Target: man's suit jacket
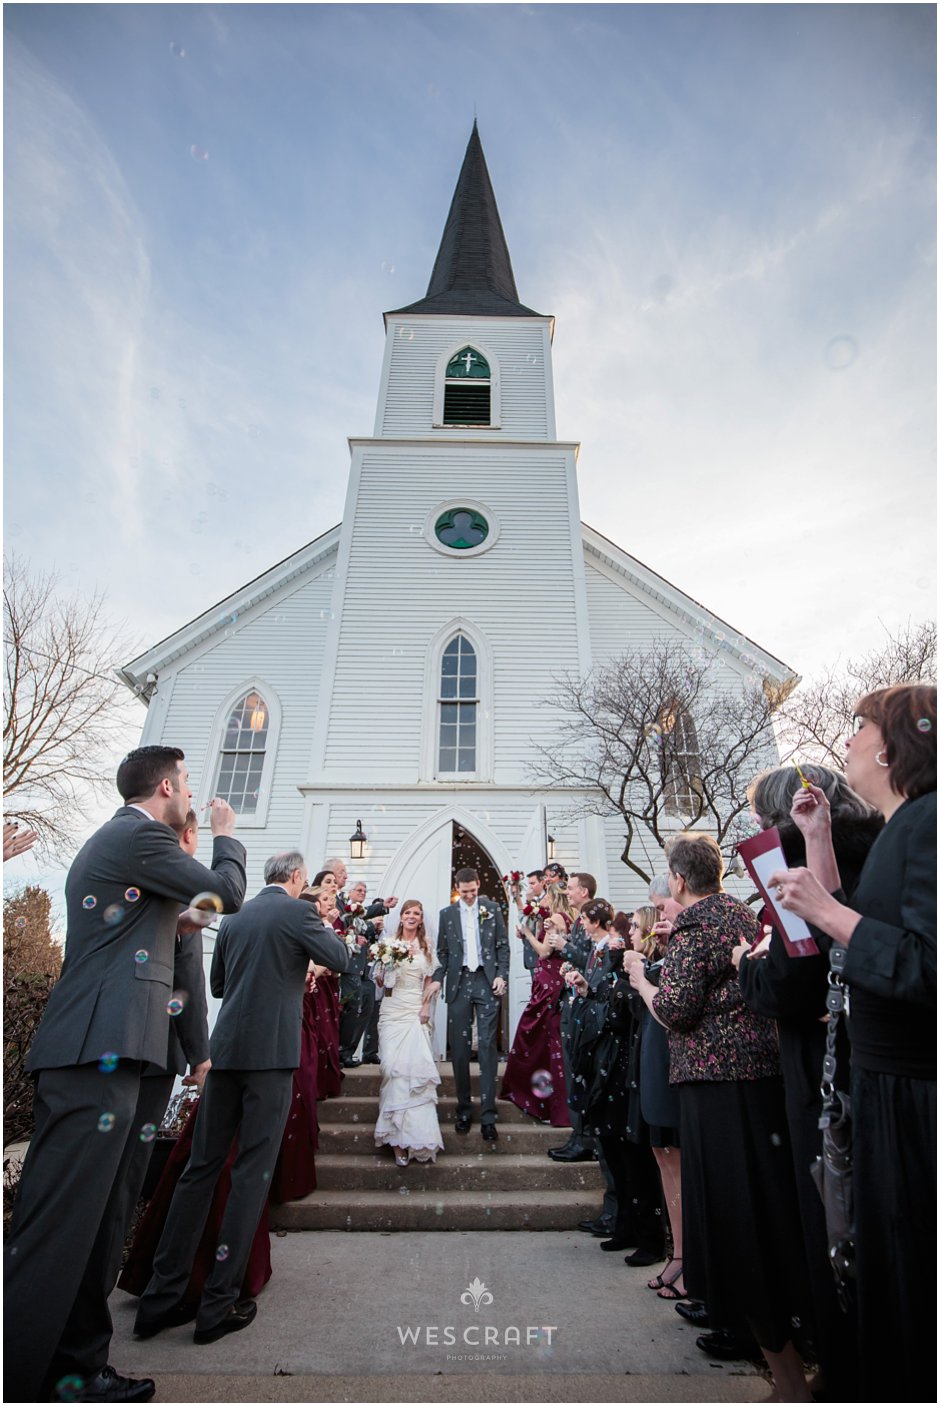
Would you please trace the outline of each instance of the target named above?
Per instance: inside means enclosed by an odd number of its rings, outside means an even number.
[[[464,949],[459,900],[440,912],[437,944],[438,966],[432,979],[444,983],[444,1001],[450,1001],[456,992],[464,962]],[[480,896],[478,905],[489,914],[479,922],[479,941],[481,962],[489,985],[498,977],[508,981],[509,967],[509,947],[505,923],[500,909],[494,901]]]
[[[185,993],[185,1003],[182,1011],[169,1022],[167,1053],[164,1065],[149,1065],[141,1072],[148,1077],[161,1077],[186,1074],[187,1068],[193,1068],[209,1059],[209,1032],[201,931],[186,934],[176,939],[173,979],[173,990]]]
[[[225,912],[236,912],[243,902],[246,883],[244,846],[232,837],[215,837],[211,869],[184,853],[172,828],[132,807],[123,807],[88,840],[74,860],[66,880],[67,934],[63,967],[26,1062],[29,1072],[96,1062],[104,1052],[165,1067],[168,1054],[168,1001],[172,992],[176,930],[180,909],[203,890],[219,894]]]
[[[295,1069],[300,1063],[303,992],[309,960],[343,973],[349,964],[346,944],[325,924],[313,904],[293,899],[281,885],[270,885],[261,890],[238,914],[221,924],[210,970],[210,991],[223,1002],[209,1042],[213,1070]]]

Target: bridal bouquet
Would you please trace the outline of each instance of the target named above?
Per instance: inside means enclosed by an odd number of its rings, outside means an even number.
[[[385,988],[389,989],[394,985],[398,967],[405,962],[413,962],[413,956],[406,942],[396,937],[384,935],[369,947],[369,955],[376,967],[381,969],[382,982]]]

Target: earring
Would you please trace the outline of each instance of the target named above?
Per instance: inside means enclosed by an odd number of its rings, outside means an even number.
[[[885,754],[884,750],[883,750],[876,754],[875,753],[874,761],[880,766],[884,768],[888,768],[889,764],[886,760],[882,760],[882,758]]]

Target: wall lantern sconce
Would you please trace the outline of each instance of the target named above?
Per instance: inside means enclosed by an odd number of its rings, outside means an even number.
[[[363,831],[361,820],[357,819],[355,833],[349,837],[350,857],[353,860],[360,860],[364,857],[364,852],[368,837]]]
[[[556,843],[554,837],[548,833],[547,838],[547,859],[550,863],[555,860],[555,855]]]

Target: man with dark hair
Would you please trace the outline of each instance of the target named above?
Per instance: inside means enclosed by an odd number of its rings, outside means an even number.
[[[265,887],[236,915],[221,924],[210,972],[211,991],[223,1000],[210,1042],[212,1063],[195,1127],[190,1161],[177,1186],[154,1260],[153,1275],[140,1301],[134,1332],[144,1338],[196,1318],[195,1343],[208,1344],[248,1326],[257,1314],[254,1301],[238,1299],[251,1246],[268,1192],[290,1106],[293,1072],[300,1063],[303,994],[310,959],[342,973],[349,965],[345,943],[326,927],[314,905],[295,901],[307,885],[307,869],[301,852],[294,849],[271,857],[264,867]],[[219,1232],[215,1260],[195,1315],[182,1304],[215,1187],[236,1135],[239,1149],[231,1169],[231,1188]]]
[[[503,914],[495,902],[489,899],[479,900],[480,880],[476,870],[464,867],[454,875],[459,900],[441,911],[438,932],[438,966],[432,977],[438,988],[443,980],[448,1014],[448,1035],[457,1095],[456,1132],[468,1133],[471,1125],[470,1035],[474,1014],[477,1020],[482,1138],[488,1141],[497,1141],[496,1116],[497,1033],[501,998],[506,991],[509,968],[509,947]]]
[[[523,943],[523,959],[526,970],[532,973],[539,959],[537,953],[526,937],[526,930],[536,937],[539,924],[537,910],[546,890],[545,871],[541,869],[536,869],[527,873],[528,889],[526,896],[526,906],[534,909],[533,913],[522,916],[522,920],[515,928],[516,935]]]
[[[64,962],[25,1065],[36,1076],[35,1129],[24,1167],[5,1255],[5,1398],[14,1402],[47,1400],[56,1382],[66,1376],[82,1380],[69,1388],[76,1401],[139,1401],[153,1397],[154,1383],[121,1378],[106,1362],[111,1330],[106,1298],[113,1286],[91,1267],[108,1265],[116,1227],[123,1215],[124,1183],[149,1112],[150,1092],[141,1076],[147,1063],[166,1068],[170,1019],[185,1007],[185,995],[173,990],[176,931],[193,931],[205,914],[180,907],[207,893],[222,911],[237,912],[245,894],[245,850],[233,836],[236,816],[226,801],[213,800],[209,816],[214,840],[212,867],[206,868],[181,850],[174,827],[184,825],[192,801],[183,753],[177,748],[147,747],[129,753],[118,768],[119,788],[127,803],[87,841],[74,860],[66,880],[67,932]],[[81,1343],[82,1324],[103,1325],[107,1327]]]

